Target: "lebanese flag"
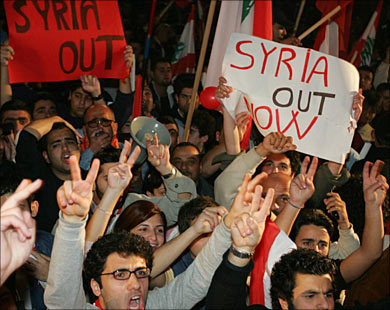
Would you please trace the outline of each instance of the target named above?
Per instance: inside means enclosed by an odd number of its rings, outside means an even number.
[[[365,30],[360,38],[352,50],[349,58],[350,62],[356,66],[357,68],[364,65],[369,66],[371,62],[371,59],[377,30],[383,3],[383,0],[380,0],[376,10],[373,14]]]
[[[254,267],[251,274],[250,293],[250,305],[255,304],[260,304],[265,306],[270,309],[272,309],[272,303],[270,293],[271,284],[270,279],[273,266],[279,260],[281,256],[296,248],[295,243],[289,238],[285,232],[280,230],[278,226],[272,221],[268,217],[262,239],[259,245],[257,246],[253,257]]]
[[[205,83],[205,87],[214,86],[218,86],[218,79],[222,74],[222,63],[224,56],[231,34],[235,32],[248,34],[260,37],[265,39],[272,40],[272,0],[256,1],[249,0],[237,1],[222,0],[216,31],[215,34],[210,58]]]
[[[233,1],[223,0],[221,6],[217,26],[215,34],[210,58],[205,83],[205,88],[211,86],[218,86],[218,77],[222,76],[222,64],[224,56],[231,34],[235,32],[248,34],[260,37],[265,39],[272,40],[272,0],[256,1],[249,0],[237,1]],[[247,150],[249,146],[249,142],[252,125],[252,120],[250,119],[243,139],[240,144],[241,149]]]
[[[324,16],[340,5],[342,9],[321,26],[318,32],[313,48],[321,52],[338,57],[347,58],[348,46],[350,34],[350,29],[353,6],[353,0],[317,0],[316,5],[318,9],[322,12],[322,16]]]
[[[194,33],[195,17],[195,5],[192,5],[192,9],[177,46],[175,53],[171,62],[172,66],[173,76],[183,73],[195,73],[195,46]]]

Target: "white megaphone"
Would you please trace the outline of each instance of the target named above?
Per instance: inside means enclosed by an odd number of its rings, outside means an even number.
[[[136,161],[135,164],[138,165],[143,163],[147,157],[146,144],[146,140],[150,139],[153,144],[153,135],[157,133],[159,144],[163,144],[169,147],[171,142],[170,135],[168,131],[165,126],[152,117],[143,116],[139,116],[132,120],[130,127],[130,134],[132,138],[135,143],[132,144],[131,151],[132,152],[136,145],[139,145],[141,149],[141,152]]]

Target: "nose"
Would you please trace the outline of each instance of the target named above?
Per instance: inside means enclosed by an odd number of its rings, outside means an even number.
[[[140,288],[140,284],[138,278],[134,275],[136,274],[132,273],[129,278],[128,281],[127,285],[127,289],[128,291],[137,290]]]
[[[320,253],[320,250],[318,245],[315,245],[313,248],[313,250],[317,252],[318,253]]]
[[[148,242],[151,243],[153,242],[154,244],[157,240],[157,235],[155,231],[153,230],[152,230],[149,235],[148,238]]]
[[[69,148],[68,143],[64,142],[63,144],[62,142],[62,151],[65,152],[69,151]]]
[[[97,124],[97,125],[99,129],[103,129],[103,126],[101,121],[100,120]]]

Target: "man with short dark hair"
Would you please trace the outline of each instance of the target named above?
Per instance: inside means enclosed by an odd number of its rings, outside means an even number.
[[[279,262],[274,265],[271,276],[271,286],[272,308],[275,309],[334,309],[334,280],[336,267],[333,261],[312,250],[298,249],[282,256]]]
[[[156,113],[158,116],[163,115],[169,115],[173,106],[173,100],[168,93],[168,88],[172,81],[172,70],[171,65],[169,60],[164,58],[159,58],[152,61],[151,66],[151,82],[149,85],[151,91],[153,95],[153,101],[155,105]]]
[[[190,132],[189,134],[188,141],[196,145],[199,149],[201,154],[205,154],[214,146],[215,140],[215,119],[205,110],[196,110],[193,116],[190,128]]]
[[[157,117],[157,120],[165,126],[169,133],[171,138],[170,149],[171,152],[174,149],[178,143],[180,143],[179,129],[177,124],[173,117],[168,115],[165,115]]]
[[[58,109],[58,115],[60,116],[71,124],[77,129],[81,131],[82,125],[83,127],[84,114],[88,107],[95,103],[99,103],[104,104],[105,102],[102,92],[101,88],[100,83],[97,77],[92,75],[84,75],[80,77],[80,81],[72,81],[69,88],[68,95],[66,102],[59,102],[57,107]]]
[[[363,89],[363,91],[369,91],[373,89],[374,74],[375,74],[374,70],[368,66],[362,66],[358,68],[358,69],[360,76],[360,80],[359,87]]]
[[[18,100],[10,100],[2,105],[0,111],[0,125],[3,126],[8,124],[11,125],[12,130],[15,135],[26,126],[31,122],[31,113],[30,109],[27,104],[22,101]]]
[[[57,115],[57,109],[54,96],[50,93],[45,91],[41,91],[33,93],[32,97],[29,102],[30,105],[32,109],[32,118],[33,120],[37,120],[51,117]]]
[[[122,309],[124,306],[132,308],[140,308],[146,301],[148,293],[148,280],[153,262],[153,251],[149,243],[143,238],[125,231],[104,235],[99,241],[94,243],[92,247],[88,253],[84,263],[84,281],[89,289],[89,293],[92,300],[97,299],[95,304],[100,306],[104,309]],[[113,267],[118,264],[127,267],[118,270]],[[126,301],[124,297],[128,297]]]
[[[175,97],[176,103],[172,110],[171,114],[174,118],[179,128],[179,136],[183,137],[185,123],[191,100],[194,82],[195,76],[196,75],[188,73],[184,73],[177,76],[174,82],[174,87]],[[199,97],[202,87],[200,86],[198,90],[198,95],[195,101],[195,106],[194,110],[198,109],[199,103]]]
[[[34,121],[21,131],[16,150],[16,167],[18,172],[25,177],[34,180],[38,177],[44,181],[44,185],[40,191],[36,193],[36,198],[40,204],[40,208],[37,217],[37,228],[50,232],[58,218],[58,207],[56,201],[56,192],[63,182],[63,181],[71,178],[69,164],[69,159],[71,155],[75,155],[79,160],[80,156],[80,150],[75,130],[60,117],[56,116],[50,118]]]
[[[271,280],[271,285],[272,309],[334,309],[334,298],[333,294],[334,290],[335,264],[329,259],[311,250],[300,249],[294,250],[282,256],[272,269]],[[213,309],[240,309],[263,310],[267,309],[264,305],[254,304],[249,307],[246,306],[246,299],[245,284],[254,264],[250,261],[245,266],[225,257],[225,259],[217,270],[214,276],[206,299],[208,308]]]
[[[189,177],[195,182],[198,194],[202,196],[208,196],[214,199],[214,190],[212,185],[205,179],[201,176],[201,172],[202,168],[200,158],[200,152],[196,145],[189,142],[182,142],[177,145],[172,151],[171,161],[173,165],[177,167],[180,171],[184,175]]]
[[[385,199],[387,191],[389,187],[384,176],[380,174],[384,163],[378,160],[373,164],[367,161],[364,167],[363,178],[363,186],[365,205],[365,221],[362,241],[360,248],[353,252],[343,260],[337,260],[337,276],[336,278],[338,289],[344,289],[346,285],[359,277],[379,258],[382,253],[384,229],[383,224],[382,205]],[[318,211],[305,210],[298,218],[293,228],[292,240],[296,243],[298,248],[302,248],[313,249],[323,255],[328,257],[330,240],[332,231],[332,226],[330,221],[322,211]]]

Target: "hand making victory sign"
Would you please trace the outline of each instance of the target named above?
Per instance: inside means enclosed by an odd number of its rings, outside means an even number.
[[[295,177],[291,183],[290,188],[290,202],[294,205],[301,207],[303,207],[306,201],[309,200],[314,193],[315,190],[313,182],[314,176],[315,175],[318,163],[318,157],[313,157],[312,161],[309,168],[310,157],[306,156],[303,162],[301,167],[300,174]]]
[[[237,205],[240,205],[245,211],[239,216],[235,218],[231,228],[232,239],[234,247],[249,253],[253,251],[261,240],[265,227],[266,219],[273,201],[274,191],[272,188],[268,190],[265,199],[262,198],[262,186],[258,185],[255,186],[254,191],[251,196],[250,202],[247,200],[248,196],[248,189],[249,185],[247,176],[246,175],[234,202],[232,209]]]
[[[62,212],[65,219],[70,222],[76,222],[80,221],[86,217],[90,208],[93,195],[92,188],[93,190],[94,183],[98,173],[100,163],[98,159],[95,159],[92,164],[87,176],[85,180],[82,180],[80,167],[76,157],[72,155],[69,160],[72,180],[68,180],[57,190],[57,200],[59,207]]]
[[[131,171],[132,168],[141,151],[139,146],[135,147],[133,152],[129,155],[131,147],[131,143],[126,140],[124,146],[121,152],[118,164],[113,167],[109,169],[108,178],[108,189],[114,190],[122,192],[126,188],[133,177]]]

